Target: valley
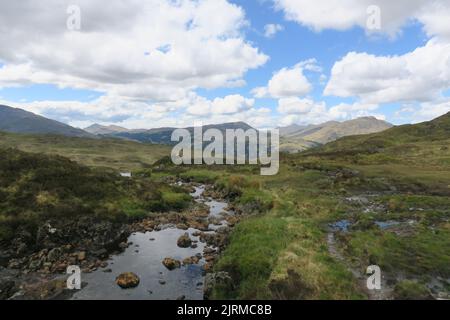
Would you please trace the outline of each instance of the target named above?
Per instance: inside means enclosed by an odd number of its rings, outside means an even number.
[[[53,154],[70,155],[70,146],[52,149],[48,143],[34,144],[37,154],[17,151],[39,138],[5,133],[7,144],[13,141],[17,149],[2,150],[0,195],[2,200],[1,231],[3,271],[2,286],[11,290],[17,285],[8,272],[22,272],[24,278],[35,279],[37,273],[45,278],[64,277],[63,265],[85,251],[84,266],[87,285],[75,297],[99,297],[94,289],[89,289],[89,282],[96,283],[97,279],[106,279],[106,291],[141,299],[151,299],[148,289],[157,297],[196,299],[372,299],[448,299],[450,290],[450,201],[450,173],[448,169],[450,133],[450,113],[430,122],[392,128],[380,133],[349,137],[297,154],[281,153],[279,174],[272,176],[260,176],[258,166],[244,165],[237,166],[173,165],[169,157],[162,152],[161,146],[118,142],[144,149],[155,157],[155,162],[144,166],[139,161],[129,160],[125,166],[120,165],[120,151],[113,155],[114,162],[101,160],[101,165],[95,164],[96,158],[79,156],[77,163]],[[194,289],[195,295],[165,296],[173,277],[193,275],[195,284],[204,283],[201,264],[165,272],[160,260],[165,254],[153,255],[157,262],[150,275],[125,261],[137,261],[141,250],[145,257],[165,248],[169,257],[177,237],[187,232],[193,241],[199,241],[197,249],[188,249],[185,254],[173,254],[179,261],[202,252],[203,247],[201,234],[214,229],[203,221],[209,212],[193,189],[204,185],[209,186],[203,195],[228,203],[227,208],[238,215],[226,217],[227,223],[232,227],[224,238],[202,236],[208,246],[221,248],[203,268],[207,278],[214,282],[204,297],[202,289]],[[364,285],[366,267],[376,264],[381,267],[383,292],[368,292]],[[119,273],[133,271],[142,279],[135,291],[121,291],[113,282]],[[123,166],[133,171],[133,178],[121,178],[118,173]],[[49,250],[63,248],[54,262],[49,264]],[[75,236],[79,229],[91,224],[87,236]],[[54,228],[62,231],[54,239],[48,231]],[[161,242],[158,248],[152,248],[151,238]],[[46,225],[47,236],[37,242]],[[162,271],[166,280],[157,278]],[[167,288],[158,281],[166,281]]]

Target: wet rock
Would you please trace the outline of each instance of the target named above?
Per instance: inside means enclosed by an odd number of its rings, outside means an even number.
[[[186,224],[177,224],[177,229],[186,230],[190,229],[189,228]]]
[[[62,273],[66,272],[67,268],[67,263],[61,263],[57,265],[56,264],[55,271],[57,272]]]
[[[187,248],[191,246],[192,242],[191,238],[190,238],[188,233],[186,233],[180,237],[177,241],[177,243],[178,247],[185,248]]]
[[[202,269],[205,273],[209,273],[212,272],[213,268],[213,263],[211,262],[206,263],[205,265],[203,265]]]
[[[126,272],[128,273],[123,273],[116,278],[116,282],[118,286],[119,286],[123,289],[133,288],[138,286],[140,282],[140,281],[139,277],[135,274],[131,272]]]
[[[192,257],[185,258],[182,263],[184,264],[182,265],[189,265],[198,264],[200,260],[200,258],[196,256],[192,256]]]
[[[123,250],[127,249],[128,248],[128,244],[125,242],[123,242],[119,244],[119,248]]]
[[[211,248],[207,247],[206,247],[203,252],[204,252],[205,255],[209,255],[214,253],[217,251]]]
[[[77,255],[78,262],[79,260],[80,262],[85,260],[86,258],[86,252],[82,251],[83,252],[78,252]]]
[[[162,263],[168,270],[173,270],[181,267],[181,262],[172,258],[165,258]]]

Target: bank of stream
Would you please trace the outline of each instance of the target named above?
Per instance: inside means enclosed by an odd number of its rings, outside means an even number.
[[[74,294],[71,298],[76,300],[93,299],[138,299],[173,300],[177,299],[200,300],[204,299],[205,283],[205,265],[214,258],[210,253],[218,253],[218,248],[208,245],[204,239],[213,236],[223,228],[227,228],[227,222],[225,218],[235,213],[227,209],[228,204],[223,201],[209,197],[205,195],[205,186],[195,186],[191,195],[199,203],[203,203],[208,207],[209,215],[204,218],[215,223],[210,223],[207,231],[193,228],[181,229],[172,224],[163,225],[150,232],[135,232],[128,239],[128,247],[120,254],[111,256],[108,261],[108,265],[93,272],[82,275],[82,289]],[[131,272],[138,276],[140,280],[139,284],[136,288],[123,289],[116,284],[116,279],[121,273]],[[180,267],[170,271],[162,262],[166,257],[180,263]],[[187,247],[181,247],[176,243],[180,238],[187,234],[192,244]]]

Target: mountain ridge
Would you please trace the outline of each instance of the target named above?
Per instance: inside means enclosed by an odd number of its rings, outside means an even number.
[[[301,126],[297,125],[281,128],[279,128],[281,133],[281,150],[287,152],[295,153],[301,151],[317,146],[327,144],[343,137],[357,135],[375,133],[384,131],[393,127],[393,125],[385,121],[372,117],[363,117],[342,122],[331,121],[316,125]],[[292,130],[297,126],[298,130]]]
[[[95,138],[95,136],[81,129],[75,128],[63,123],[26,111],[25,110],[4,105],[0,105],[0,130],[2,131],[16,133],[43,134],[58,134],[73,137],[80,137]]]

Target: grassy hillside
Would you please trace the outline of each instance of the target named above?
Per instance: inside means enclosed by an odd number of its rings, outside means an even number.
[[[190,202],[190,197],[182,191],[164,184],[153,182],[147,179],[133,179],[121,178],[117,173],[86,167],[63,157],[27,153],[12,149],[0,149],[0,244],[4,244],[13,237],[18,228],[25,229],[32,234],[36,233],[38,226],[42,224],[48,219],[76,220],[80,216],[96,217],[99,221],[104,220],[123,221],[140,217],[144,217],[151,212],[157,212],[178,209],[186,206]]]
[[[342,299],[373,298],[377,294],[384,298],[409,298],[449,297],[450,287],[446,281],[450,276],[450,195],[450,167],[446,164],[449,158],[450,114],[433,121],[417,125],[394,128],[382,133],[341,139],[318,149],[295,155],[283,155],[280,173],[272,177],[262,177],[242,167],[214,173],[219,179],[211,177],[218,189],[231,190],[235,205],[256,210],[253,215],[243,220],[234,230],[229,246],[216,266],[216,270],[229,272],[238,285],[231,287],[217,287],[214,296],[218,298]],[[387,282],[382,284],[387,290],[380,293],[368,293],[365,289],[365,269],[372,264],[379,265]],[[190,176],[204,181],[205,174],[191,172]]]
[[[66,136],[81,137],[89,137],[93,138],[96,137],[87,132],[77,128],[75,128],[63,123],[43,117],[21,109],[0,105],[0,130],[3,131],[19,133],[48,134],[57,134]]]
[[[303,151],[319,145],[325,144],[343,137],[357,135],[381,132],[392,127],[392,125],[384,121],[379,120],[373,117],[363,117],[361,118],[355,119],[343,122],[332,121],[317,125],[311,125],[303,127],[299,126],[293,126],[282,128],[280,132],[282,137],[281,144],[281,151],[294,152]]]
[[[97,139],[79,138],[51,135],[29,135],[0,132],[0,148],[16,148],[23,151],[53,155],[60,155],[82,164],[95,167],[107,167],[124,171],[133,171],[148,167],[162,157],[170,154],[170,148],[166,146],[145,144],[117,139]]]

